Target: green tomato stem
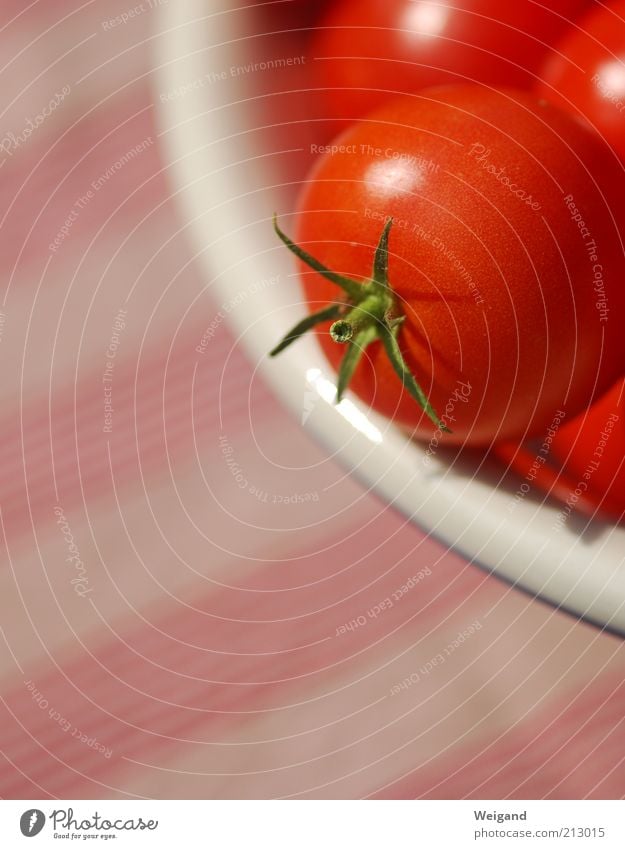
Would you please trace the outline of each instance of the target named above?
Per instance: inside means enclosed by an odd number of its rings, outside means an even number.
[[[330,334],[334,341],[341,343],[348,342],[366,328],[383,321],[393,306],[393,299],[387,290],[375,291],[367,287],[360,287],[369,292],[359,304],[351,309],[347,315],[335,322],[330,329]]]
[[[355,280],[333,272],[293,242],[279,227],[277,221],[277,216],[274,212],[273,223],[274,229],[277,235],[289,249],[293,253],[301,260],[324,277],[337,285],[355,302],[362,298],[362,289],[360,283]]]
[[[270,351],[270,357],[275,356],[310,329],[320,323],[330,320],[338,318],[343,310],[342,305],[334,304],[308,316],[294,326],[277,346]]]
[[[446,432],[451,432],[442,422],[404,360],[397,337],[405,317],[399,312],[396,298],[388,279],[388,242],[393,219],[389,217],[386,221],[375,252],[371,278],[360,282],[333,272],[297,245],[279,228],[275,214],[273,224],[276,233],[293,254],[324,277],[339,286],[347,296],[347,302],[332,304],[300,321],[269,354],[273,357],[310,329],[318,324],[335,319],[330,328],[330,335],[335,342],[348,346],[339,368],[336,401],[340,401],[367,346],[376,340],[381,342],[394,370],[406,389],[437,427]]]
[[[349,342],[348,349],[340,364],[338,375],[337,390],[337,402],[341,401],[345,391],[357,365],[361,358],[367,346],[376,339],[377,333],[373,326],[369,326],[361,331],[354,339]]]

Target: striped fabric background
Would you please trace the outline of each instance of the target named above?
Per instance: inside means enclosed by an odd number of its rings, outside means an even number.
[[[154,113],[150,62],[158,19],[148,2],[126,24],[103,25],[130,8],[126,0],[38,0],[29,4],[6,0],[1,12],[2,139],[0,146],[1,363],[0,795],[5,798],[621,798],[625,793],[625,700],[623,642],[502,584],[430,539],[350,478],[279,406],[221,325],[202,356],[194,350],[217,310],[191,247],[167,175]]]

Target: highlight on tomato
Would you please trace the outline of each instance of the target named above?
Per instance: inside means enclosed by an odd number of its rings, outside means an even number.
[[[301,193],[296,215],[280,224],[279,235],[298,258],[298,266],[310,316],[287,334],[277,353],[309,329],[316,333],[327,357],[339,375],[339,397],[348,385],[364,402],[425,440],[442,437],[447,443],[485,446],[496,440],[520,440],[546,429],[558,409],[573,417],[607,389],[623,371],[625,340],[621,318],[625,312],[625,260],[621,236],[625,215],[622,168],[604,155],[604,144],[587,126],[550,104],[522,92],[470,86],[449,86],[427,90],[414,98],[393,101],[340,135],[315,163]]]
[[[620,0],[608,6],[601,5],[594,8],[580,19],[577,26],[570,28],[557,44],[542,68],[540,73],[541,81],[536,88],[539,94],[552,100],[558,105],[584,117],[598,130],[621,158],[625,160],[625,2]]]

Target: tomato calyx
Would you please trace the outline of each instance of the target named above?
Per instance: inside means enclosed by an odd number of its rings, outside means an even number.
[[[332,304],[308,316],[293,327],[276,347],[270,351],[270,356],[275,356],[313,327],[321,323],[333,320],[329,333],[335,342],[346,345],[347,349],[339,367],[336,402],[340,402],[352,376],[367,346],[375,341],[380,341],[394,370],[404,386],[436,426],[445,432],[451,432],[438,416],[405,361],[398,342],[398,335],[405,318],[400,312],[396,298],[388,279],[388,240],[393,221],[391,217],[387,218],[375,251],[372,274],[370,278],[362,282],[333,272],[293,242],[279,227],[274,213],[273,224],[275,232],[292,253],[311,268],[341,288],[347,297],[344,301]]]

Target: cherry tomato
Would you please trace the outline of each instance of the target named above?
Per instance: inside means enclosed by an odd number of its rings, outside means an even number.
[[[562,424],[557,419],[540,440],[533,445],[519,448],[508,445],[499,446],[496,453],[518,473],[523,481],[516,497],[521,497],[532,487],[536,487],[560,501],[564,505],[563,520],[574,510],[590,515],[600,514],[619,520],[625,515],[625,379],[619,379],[607,393],[587,410],[568,423]]]
[[[590,128],[550,104],[518,91],[451,85],[424,91],[413,99],[398,99],[341,134],[317,161],[301,194],[298,213],[290,227],[300,248],[316,258],[321,275],[300,261],[301,278],[311,314],[323,306],[317,331],[328,359],[339,370],[341,393],[346,382],[366,403],[436,444],[442,434],[416,402],[415,382],[431,405],[430,418],[447,427],[446,442],[479,445],[541,431],[559,408],[574,416],[616,379],[624,367],[625,263],[619,226],[623,224],[625,197],[621,165],[604,157],[603,145]],[[375,278],[374,257],[378,266],[386,262],[392,303],[372,298],[353,313],[358,294],[332,279],[331,271],[359,287]],[[391,356],[391,331],[403,360]],[[294,328],[283,345],[303,330]]]
[[[625,2],[621,0],[609,6],[601,6],[590,11],[578,22],[578,26],[570,29],[547,60],[540,74],[542,81],[537,87],[541,95],[550,98],[559,105],[585,117],[605,138],[620,156],[625,160]]]
[[[542,4],[526,0],[435,0],[342,0],[330,5],[311,44],[312,68],[316,85],[327,89],[328,109],[332,118],[357,118],[379,106],[394,93],[411,93],[428,86],[452,83],[482,82],[500,86],[530,87],[536,81],[533,77],[550,45],[564,32],[567,26],[588,4],[588,0],[555,0]]]
[[[299,29],[311,26],[323,11],[330,0],[257,0],[256,4],[263,21],[269,22],[276,31],[287,29]],[[246,7],[246,12],[250,9]]]

